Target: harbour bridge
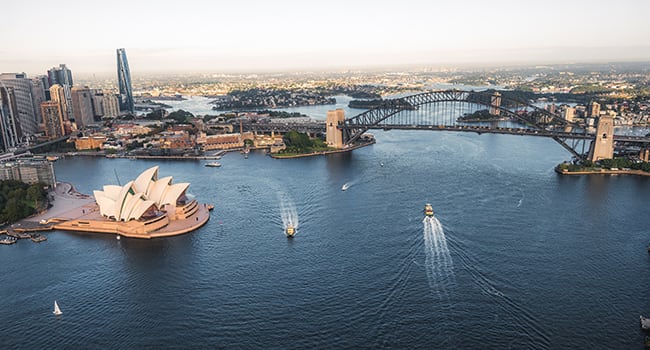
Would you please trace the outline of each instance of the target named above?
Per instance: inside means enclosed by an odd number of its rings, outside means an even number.
[[[375,107],[348,119],[342,118],[340,113],[329,112],[327,124],[329,144],[341,147],[348,147],[358,141],[367,130],[376,129],[429,130],[520,135],[550,137],[561,145],[580,161],[613,158],[614,145],[631,144],[646,148],[650,145],[650,137],[615,135],[613,119],[609,117],[600,117],[596,128],[587,128],[550,111],[536,106],[526,101],[505,97],[494,91],[473,91],[448,90],[426,92],[399,98],[384,100]],[[334,127],[341,132],[339,137]]]

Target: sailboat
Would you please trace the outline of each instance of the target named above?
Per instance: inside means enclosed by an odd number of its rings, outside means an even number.
[[[62,314],[62,312],[59,307],[55,299],[54,305],[54,309],[53,314],[58,316]]]

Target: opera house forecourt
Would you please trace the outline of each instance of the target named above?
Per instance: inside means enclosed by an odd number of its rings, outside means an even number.
[[[205,224],[209,219],[209,212],[214,206],[207,204],[200,204],[195,200],[189,200],[186,196],[186,192],[189,187],[190,183],[182,183],[172,184],[172,176],[158,178],[158,165],[144,171],[133,181],[129,182],[123,186],[113,185],[105,185],[102,190],[94,190],[95,202],[76,209],[57,217],[48,219],[45,224],[52,225],[51,229],[73,231],[111,233],[122,236],[148,239],[183,234],[194,230]]]

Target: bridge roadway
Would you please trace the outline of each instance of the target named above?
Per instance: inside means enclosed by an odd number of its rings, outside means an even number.
[[[557,137],[565,139],[570,139],[591,140],[595,139],[595,134],[590,133],[572,132],[568,132],[552,130],[543,130],[524,128],[508,128],[485,126],[459,125],[454,126],[440,125],[414,125],[392,124],[383,124],[374,126],[351,124],[346,125],[351,129],[356,129],[365,128],[379,130],[388,130],[392,129],[403,130],[421,130],[444,131],[471,132],[480,134],[486,133],[533,136],[550,137]],[[650,137],[633,136],[623,135],[614,135],[614,141],[629,142],[650,143]]]
[[[452,126],[444,125],[415,125],[393,124],[383,124],[371,126],[364,124],[347,124],[345,128],[354,129],[361,129],[388,130],[392,129],[401,130],[420,130],[443,131],[470,132],[481,134],[486,133],[533,136],[581,140],[591,140],[595,139],[595,134],[590,133],[555,131],[557,130],[541,130],[526,128],[507,128],[487,126],[459,125]],[[243,129],[249,131],[285,133],[292,130],[304,132],[317,133],[326,131],[326,124],[323,122],[315,122],[313,123],[243,123]],[[650,144],[650,137],[623,135],[614,135],[614,140],[622,142],[630,142]]]

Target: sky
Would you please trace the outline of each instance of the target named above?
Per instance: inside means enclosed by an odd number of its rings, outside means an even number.
[[[424,0],[362,1],[234,0],[230,1],[168,0],[149,1],[119,0],[92,2],[77,0],[8,0],[0,4],[2,31],[0,38],[0,72],[26,72],[30,74],[43,74],[51,67],[64,63],[75,73],[107,73],[116,71],[116,48],[126,48],[132,75],[138,72],[210,72],[214,73],[292,71],[375,68],[400,65],[445,66],[476,64],[534,64],[613,61],[650,61],[650,28],[647,24],[650,0],[548,0],[541,2],[514,0],[470,0],[456,1]]]

